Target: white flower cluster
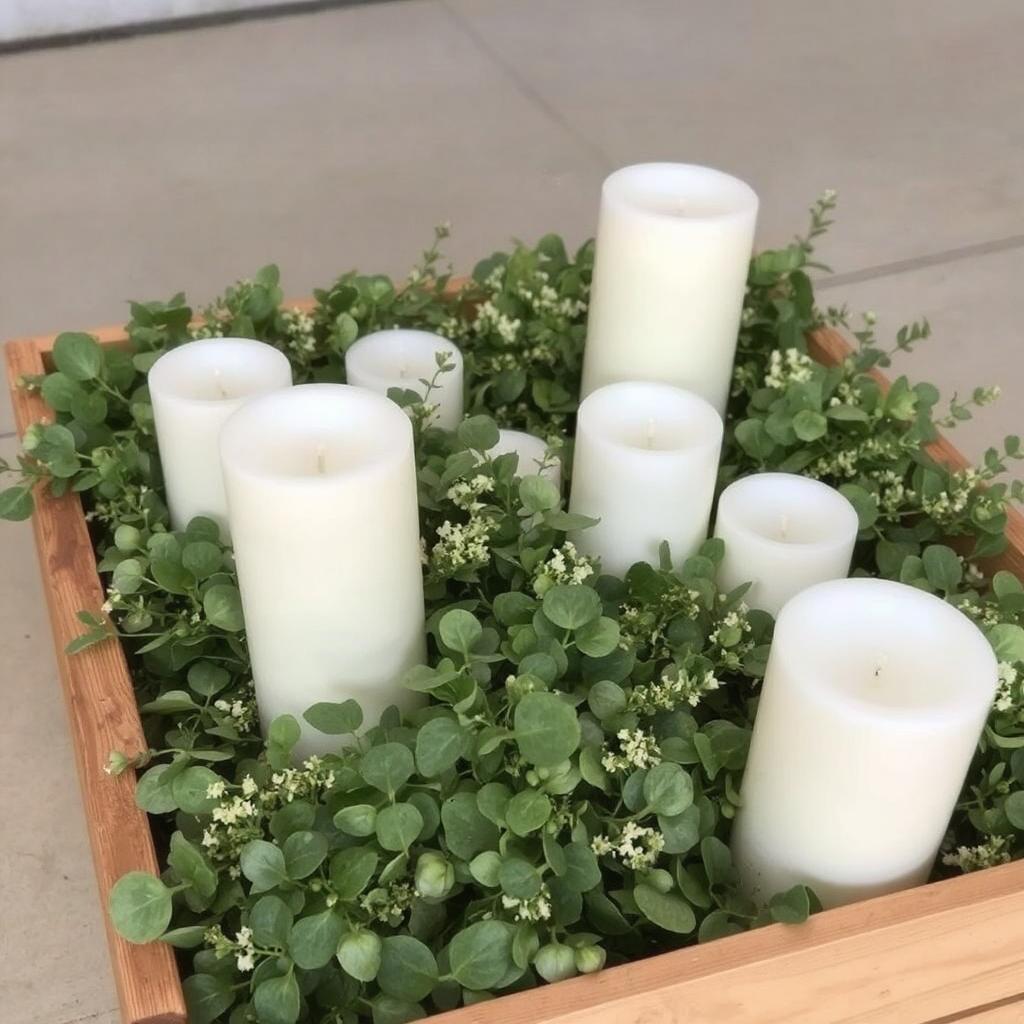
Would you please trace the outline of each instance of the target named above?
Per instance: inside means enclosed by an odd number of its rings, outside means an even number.
[[[315,326],[314,317],[298,308],[282,311],[281,320],[290,347],[300,353],[311,353],[316,349]]]
[[[893,470],[880,470],[869,475],[879,487],[878,501],[880,510],[885,514],[892,515],[898,512],[907,501],[913,500],[916,496],[916,492],[906,488],[903,477]]]
[[[980,484],[980,476],[974,468],[967,468],[950,475],[948,488],[941,494],[921,497],[921,509],[940,525],[950,524],[967,509],[971,499]]]
[[[1018,673],[1013,664],[1001,660],[998,665],[998,674],[999,684],[993,706],[997,711],[1004,712],[1017,708],[1020,704],[1020,690],[1018,684]]]
[[[252,971],[255,966],[255,948],[251,929],[247,926],[243,926],[239,930],[236,937],[236,941],[238,948],[236,952],[236,965],[239,971],[245,973]]]
[[[208,797],[222,801],[210,811],[211,820],[202,834],[202,844],[212,859],[222,862],[236,862],[242,846],[251,839],[263,837],[262,820],[281,806],[299,798],[308,797],[315,802],[321,794],[334,786],[335,776],[319,757],[314,756],[306,760],[301,768],[288,768],[273,774],[268,785],[262,788],[248,774],[238,787],[222,781],[213,783],[207,789]],[[237,864],[232,863],[232,875],[237,878]]]
[[[628,771],[635,768],[647,768],[659,764],[661,760],[661,753],[654,736],[639,728],[632,730],[623,728],[615,735],[619,745],[619,751],[605,750],[601,760],[602,766],[611,774]]]
[[[189,326],[188,331],[190,337],[194,340],[201,340],[220,337],[224,337],[225,326],[215,318],[206,317],[202,323]]]
[[[591,843],[591,848],[597,856],[610,855],[632,870],[644,870],[653,866],[665,843],[663,835],[656,829],[639,825],[633,821],[627,821],[615,841],[602,834],[595,836]]]
[[[665,670],[660,681],[634,687],[628,698],[628,710],[651,716],[661,711],[671,711],[685,704],[695,708],[705,695],[720,688],[721,682],[710,670],[702,674],[692,674],[683,668]]]
[[[247,698],[217,699],[214,703],[214,708],[231,717],[233,726],[241,732],[246,732],[251,730],[257,720],[257,709],[254,697]]]
[[[985,843],[970,847],[960,846],[953,852],[942,855],[942,863],[948,866],[957,867],[965,873],[984,869],[1006,863],[1010,860],[1010,846],[1012,837],[1004,836],[990,836]]]
[[[554,586],[563,585],[581,584],[594,575],[595,569],[593,562],[590,558],[580,553],[572,542],[566,541],[558,548],[554,549],[548,559],[538,565],[534,571],[533,586],[536,595],[541,596]]]
[[[479,474],[470,480],[463,480],[455,483],[447,490],[447,496],[457,507],[470,512],[477,512],[484,508],[484,503],[478,500],[480,496],[493,490],[493,478]]]
[[[411,885],[405,882],[394,882],[385,887],[378,887],[371,890],[361,899],[360,905],[374,920],[394,926],[398,925],[414,901],[415,893]]]
[[[513,910],[517,921],[535,922],[549,919],[551,914],[550,892],[546,885],[542,885],[540,891],[534,896],[527,899],[522,899],[502,894],[502,906],[507,910]]]
[[[795,348],[789,348],[784,351],[776,349],[771,352],[769,358],[769,368],[764,380],[764,387],[784,391],[789,384],[809,381],[813,375],[814,362],[809,356]]]
[[[445,520],[437,530],[438,539],[431,551],[430,560],[432,569],[439,575],[447,576],[466,566],[478,566],[486,564],[490,557],[489,542],[496,523],[488,516],[474,516],[467,523],[461,524]]]
[[[498,310],[493,301],[489,299],[479,306],[474,324],[474,331],[479,335],[495,332],[506,344],[511,345],[517,341],[522,322],[519,318],[514,318]]]
[[[843,405],[854,406],[859,405],[861,397],[859,390],[852,385],[849,381],[842,381],[839,384],[834,395],[830,398],[829,403],[830,407],[837,407]]]

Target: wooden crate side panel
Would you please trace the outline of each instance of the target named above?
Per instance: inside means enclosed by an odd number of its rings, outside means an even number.
[[[76,615],[81,610],[98,610],[104,599],[91,542],[77,495],[69,494],[59,498],[39,494],[33,524],[56,653],[75,751],[80,786],[115,977],[125,1024],[181,1024],[185,1019],[185,1005],[172,949],[161,942],[139,947],[123,940],[114,932],[106,912],[108,893],[117,879],[130,870],[159,872],[147,815],[134,803],[135,779],[131,771],[113,779],[102,770],[110,752],[117,749],[131,756],[146,748],[129,673],[120,644],[114,638],[71,657],[64,653],[66,645],[85,630]],[[39,347],[22,343],[5,347],[11,384],[23,375],[43,372]],[[20,433],[49,412],[39,395],[12,386],[12,400]]]

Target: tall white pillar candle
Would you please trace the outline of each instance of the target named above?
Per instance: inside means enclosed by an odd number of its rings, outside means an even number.
[[[213,338],[189,342],[160,355],[149,371],[148,382],[172,528],[183,529],[194,516],[207,516],[218,522],[227,540],[226,502],[218,446],[220,430],[227,419],[251,397],[291,386],[291,367],[285,355],[270,345],[256,340],[236,338]]]
[[[501,455],[514,453],[518,455],[517,475],[521,477],[532,475],[542,475],[560,489],[561,483],[561,464],[559,456],[549,453],[547,442],[536,436],[519,430],[503,429],[499,431],[499,442],[487,452],[490,457],[495,458]]]
[[[749,605],[775,615],[792,596],[818,582],[847,576],[858,532],[858,516],[852,504],[834,488],[811,478],[785,473],[760,473],[736,480],[725,489],[719,498],[714,535],[725,542],[725,555],[718,572],[719,588],[727,592],[746,582],[752,583],[743,600]]]
[[[289,712],[303,724],[302,755],[336,749],[337,739],[320,734],[304,723],[302,713],[315,702],[355,699],[362,705],[367,724],[374,724],[389,704],[407,705],[413,695],[402,687],[402,674],[425,658],[424,615],[416,480],[411,422],[397,405],[370,391],[339,384],[306,384],[253,400],[233,416],[221,433],[221,449],[239,583],[257,699],[264,727],[276,716]]]
[[[622,576],[631,565],[641,560],[658,565],[660,543],[668,540],[674,564],[680,565],[706,538],[723,433],[723,422],[717,411],[701,397],[670,385],[648,382],[613,383],[592,393],[581,403],[578,413],[570,504],[570,511],[601,520],[598,524],[577,533],[571,538],[581,552],[600,558],[603,572]]]
[[[667,382],[698,393],[725,414],[758,206],[757,196],[747,184],[718,170],[687,164],[651,163],[624,167],[606,178],[602,191],[582,382],[583,396],[615,380],[651,380]]]
[[[461,352],[453,342],[439,335],[420,330],[390,329],[376,332],[357,340],[345,353],[346,378],[349,384],[369,389],[385,395],[392,388],[413,390],[422,395],[426,388],[424,381],[432,381],[438,372],[438,355],[446,357],[452,368],[438,376],[436,385],[427,396],[427,404],[437,407],[431,424],[449,430],[456,428],[463,417],[463,360]]]
[[[778,617],[741,791],[742,805],[733,828],[732,851],[743,884],[760,903],[800,882],[812,887],[827,908],[926,882],[964,780],[997,687],[997,661],[985,636],[963,613],[936,597],[904,584],[869,578],[853,578],[819,583],[789,600]]]

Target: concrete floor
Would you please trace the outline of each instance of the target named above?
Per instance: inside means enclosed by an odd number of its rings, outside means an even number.
[[[592,234],[601,179],[620,164],[676,158],[720,166],[748,180],[761,195],[760,244],[778,244],[803,227],[805,207],[826,186],[840,190],[839,224],[820,252],[836,273],[821,282],[823,301],[877,311],[884,329],[925,313],[936,333],[914,358],[913,373],[953,390],[1000,382],[1005,400],[959,433],[960,446],[976,455],[990,439],[1020,428],[1024,384],[1016,302],[1024,267],[1024,78],[1018,72],[1024,10],[1015,0],[925,0],[707,5],[671,0],[408,0],[0,58],[0,337],[119,321],[129,298],[164,297],[183,287],[197,301],[272,259],[281,265],[289,294],[298,295],[352,266],[401,274],[442,219],[453,221],[452,258],[459,269],[514,236],[529,240],[554,229],[576,242]],[[0,1003],[9,1024],[107,1024],[118,1016],[28,526],[0,526],[0,668],[6,723],[0,753],[0,899]],[[0,398],[0,457],[16,451],[7,396]]]

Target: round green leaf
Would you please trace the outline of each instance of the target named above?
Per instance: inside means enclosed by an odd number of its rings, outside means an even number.
[[[326,858],[328,850],[328,840],[322,833],[306,830],[291,833],[284,842],[282,850],[288,875],[292,880],[299,880],[312,874]]]
[[[480,851],[496,848],[499,834],[497,827],[482,814],[478,808],[475,794],[468,792],[459,792],[442,803],[441,815],[445,841],[449,849],[456,856],[469,862]]]
[[[58,371],[47,375],[43,380],[41,387],[42,397],[50,407],[59,412],[71,412],[73,399],[82,393],[80,384],[65,374]]]
[[[1007,796],[1003,806],[1004,813],[1012,826],[1017,829],[1024,829],[1024,791],[1016,791]]]
[[[828,421],[822,413],[811,409],[802,409],[793,418],[792,425],[797,437],[806,442],[812,442],[824,436],[828,428]]]
[[[493,920],[488,920],[475,923],[457,933],[447,948],[451,973],[456,980],[467,989],[477,991],[489,989],[497,985],[513,966],[512,953],[513,929],[505,923]]]
[[[469,870],[475,880],[486,887],[493,888],[499,886],[500,872],[502,861],[501,857],[496,851],[486,850],[472,859],[469,864]]]
[[[224,779],[210,769],[202,766],[192,766],[174,777],[171,783],[171,792],[178,807],[189,814],[202,814],[208,812],[219,803],[219,799],[207,796],[209,786],[224,783]]]
[[[359,804],[343,808],[336,813],[333,820],[336,827],[348,835],[356,837],[364,837],[374,834],[377,813],[376,808],[368,804]]]
[[[331,858],[330,867],[331,886],[342,900],[354,900],[365,888],[375,873],[379,860],[378,854],[370,847],[351,847],[337,853]]]
[[[377,976],[377,982],[383,992],[393,997],[411,1002],[418,1002],[426,997],[438,983],[438,970],[436,960],[428,947],[414,937],[399,935],[385,938],[382,944],[380,967]]]
[[[17,485],[0,490],[0,520],[15,521],[24,521],[30,517],[34,508],[34,502],[30,490],[25,487]]]
[[[534,692],[526,695],[516,707],[514,718],[515,738],[524,759],[537,766],[553,766],[567,760],[578,747],[580,739],[580,726],[575,710],[562,698],[554,693]]]
[[[483,629],[480,623],[472,613],[463,609],[454,609],[446,613],[440,620],[438,627],[440,638],[445,645],[453,650],[466,654],[470,652],[482,635]]]
[[[135,799],[138,806],[151,814],[166,814],[177,810],[178,806],[169,783],[162,783],[162,776],[169,766],[168,764],[157,764],[148,769],[138,780],[135,792]]]
[[[805,922],[810,914],[810,903],[809,894],[806,886],[798,884],[786,891],[775,895],[770,900],[769,911],[773,921],[790,924],[797,924]]]
[[[643,795],[645,803],[655,814],[670,816],[682,813],[693,801],[693,788],[691,778],[679,765],[664,761],[648,770],[643,781]]]
[[[328,702],[320,702],[313,705],[304,712],[303,717],[315,730],[328,735],[342,735],[355,733],[363,724],[363,712],[358,702],[352,698],[340,703]]]
[[[423,824],[422,815],[411,803],[397,803],[381,810],[376,817],[376,832],[377,840],[384,849],[395,852],[406,851],[416,841]]]
[[[633,890],[634,900],[645,917],[660,928],[673,933],[686,934],[692,932],[696,925],[696,918],[690,905],[680,896],[674,893],[662,893],[653,887],[645,884],[639,884]]]
[[[543,826],[549,819],[552,809],[551,801],[545,794],[537,790],[524,790],[511,798],[505,810],[505,819],[512,832],[520,836],[525,836]]]
[[[491,417],[484,415],[476,415],[468,417],[460,423],[457,429],[457,435],[459,440],[465,447],[485,452],[496,446],[499,440],[499,431],[497,425]]]
[[[603,611],[600,597],[594,589],[580,585],[555,585],[544,594],[542,605],[544,616],[555,625],[565,629],[574,630],[598,619]]]
[[[99,377],[103,367],[103,354],[98,342],[89,334],[68,332],[58,335],[53,346],[52,358],[57,369],[67,377],[75,381],[87,381]]]
[[[343,918],[333,910],[328,909],[319,913],[299,919],[292,927],[288,943],[288,947],[293,959],[298,966],[307,970],[314,970],[324,966],[334,957],[344,930]]]
[[[224,1013],[235,1001],[236,994],[230,982],[225,978],[209,974],[196,974],[186,978],[182,983],[182,987],[188,1011],[188,1024],[210,1024]]]
[[[301,1006],[300,990],[293,971],[289,971],[287,974],[265,980],[256,986],[253,995],[253,1007],[261,1024],[295,1024],[299,1017]]]
[[[124,595],[134,594],[142,585],[144,574],[143,564],[138,559],[129,558],[121,561],[115,566],[112,579],[112,584],[114,588]]]
[[[149,873],[136,871],[124,875],[114,885],[109,894],[109,912],[115,928],[122,937],[132,943],[141,944],[156,940],[165,932],[170,921],[172,910],[172,898],[170,889],[157,877]]]
[[[277,895],[269,894],[260,898],[252,908],[249,915],[248,923],[252,930],[255,944],[264,947],[285,947],[292,927],[293,913],[286,903]]]
[[[252,884],[251,891],[255,894],[264,892],[289,881],[284,855],[281,849],[273,844],[264,840],[252,840],[243,847],[240,857],[240,865],[242,873]]]
[[[203,606],[206,617],[210,624],[228,632],[239,632],[244,625],[240,595],[237,587],[231,584],[216,584],[206,591],[203,598]]]
[[[574,637],[577,648],[584,654],[590,657],[603,657],[611,653],[618,648],[620,635],[618,623],[613,619],[603,616],[584,624],[575,631]]]
[[[553,483],[545,477],[534,475],[523,475],[519,487],[519,497],[524,509],[528,512],[533,514],[545,512],[556,508],[560,501],[560,493]],[[528,468],[520,465],[517,472],[522,475]]]
[[[601,882],[601,870],[596,857],[588,842],[572,841],[563,850],[566,866],[562,879],[569,888],[580,893],[588,892]]]
[[[372,981],[376,976],[380,967],[382,958],[382,940],[374,933],[364,929],[348,932],[340,942],[337,953],[338,960],[345,972],[358,981],[367,982]]]
[[[389,742],[371,748],[360,760],[358,770],[363,779],[371,786],[390,796],[394,795],[414,773],[415,765],[413,755],[409,749],[402,744],[395,742]]]
[[[542,884],[541,877],[535,867],[522,858],[518,857],[510,857],[501,862],[499,870],[499,883],[502,890],[508,895],[516,899],[529,900],[540,893]]]
[[[428,778],[439,775],[450,768],[467,752],[470,741],[470,735],[455,718],[440,717],[429,720],[421,726],[417,735],[415,760],[420,774]]]
[[[220,570],[223,564],[223,555],[218,545],[207,540],[198,540],[185,544],[181,556],[183,567],[197,579],[205,579]]]

